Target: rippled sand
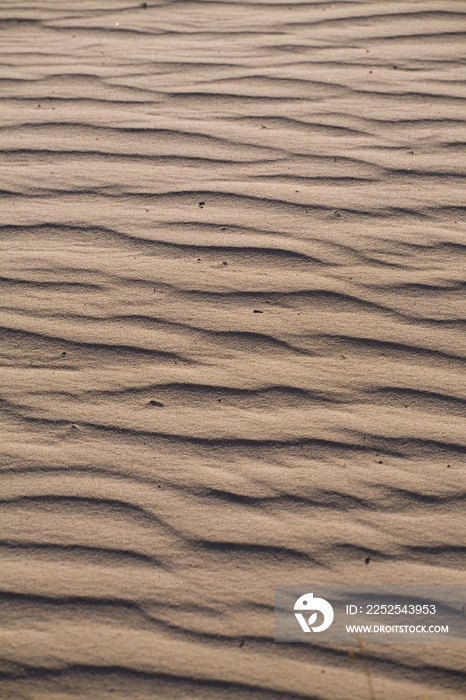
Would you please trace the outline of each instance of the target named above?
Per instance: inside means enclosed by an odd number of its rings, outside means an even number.
[[[118,0],[3,1],[0,7],[1,113],[1,397],[2,401],[0,697],[45,700],[182,698],[359,700],[370,697],[364,672],[342,646],[273,644],[273,586],[291,583],[465,583],[465,226],[466,86],[464,79],[466,12],[463,2],[148,2],[146,8]],[[377,700],[444,700],[464,697],[466,678],[464,645],[368,645],[366,652]]]

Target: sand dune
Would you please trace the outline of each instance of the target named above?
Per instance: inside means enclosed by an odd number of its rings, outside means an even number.
[[[120,0],[5,2],[0,6],[2,206],[0,290],[2,466],[0,512],[1,698],[46,700],[124,698],[306,698],[353,700],[369,697],[365,674],[341,646],[273,643],[273,585],[312,583],[464,583],[466,479],[465,162],[466,154],[464,56],[466,14],[463,2],[224,1],[127,3]],[[370,645],[366,651],[377,699],[464,698],[466,679],[464,647],[451,644]]]

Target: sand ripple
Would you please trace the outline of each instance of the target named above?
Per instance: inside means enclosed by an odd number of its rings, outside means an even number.
[[[464,583],[466,464],[465,152],[464,7],[458,2],[149,2],[146,7],[110,0],[5,2],[0,8],[2,203],[0,288],[2,468],[0,510],[1,596],[0,688],[3,698],[280,698],[359,699],[367,696],[366,677],[342,647],[273,644],[273,585],[291,583]],[[452,645],[405,645],[367,649],[377,698],[461,698],[465,687],[464,651]]]

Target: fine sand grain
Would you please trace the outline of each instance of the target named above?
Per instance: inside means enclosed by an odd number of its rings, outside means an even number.
[[[462,2],[255,1],[130,3],[126,0],[3,0],[0,6],[1,112],[1,396],[2,460],[0,506],[0,697],[16,700],[135,700],[193,698],[261,700],[364,700],[370,696],[365,673],[342,646],[273,643],[273,585],[313,583],[465,583],[466,414],[465,350],[466,4]],[[377,700],[461,700],[466,688],[465,646],[452,644],[367,645],[366,654]]]

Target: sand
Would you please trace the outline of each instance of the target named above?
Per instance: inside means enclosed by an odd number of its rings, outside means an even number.
[[[359,700],[370,696],[364,671],[343,646],[273,643],[273,586],[334,583],[465,584],[465,572],[465,223],[466,89],[464,79],[466,14],[463,2],[152,2],[145,7],[120,0],[3,1],[0,7],[1,47],[1,396],[2,404],[0,697],[25,700],[196,698]],[[377,700],[460,700],[466,689],[465,647],[453,644],[371,645],[365,649]]]

